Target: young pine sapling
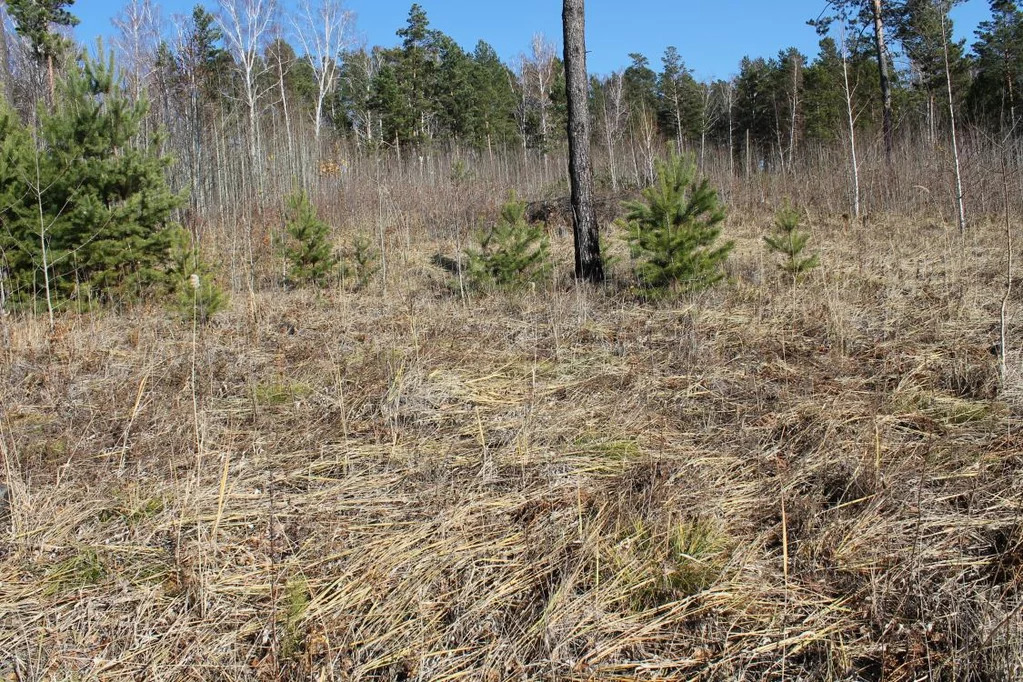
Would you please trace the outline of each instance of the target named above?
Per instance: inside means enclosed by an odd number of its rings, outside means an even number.
[[[764,239],[769,251],[782,255],[784,259],[780,266],[791,278],[794,282],[811,270],[819,265],[819,255],[803,255],[804,250],[810,238],[810,233],[799,230],[800,220],[800,212],[787,204],[778,211],[775,217],[775,235],[765,235]]]

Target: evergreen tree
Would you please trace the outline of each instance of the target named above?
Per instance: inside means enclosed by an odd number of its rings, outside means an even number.
[[[724,276],[721,267],[734,245],[731,241],[716,245],[725,215],[717,194],[706,179],[696,180],[696,165],[690,159],[673,154],[669,160],[657,162],[655,183],[642,191],[643,200],[625,202],[628,237],[634,256],[640,260],[635,270],[642,283],[661,294],[672,289],[682,291],[697,291],[711,286]]]
[[[432,108],[436,113],[437,132],[460,141],[471,141],[475,136],[473,114],[477,93],[472,89],[473,63],[471,56],[461,49],[453,39],[443,34],[437,34],[436,43],[438,58]]]
[[[306,192],[302,191],[291,196],[288,201],[289,220],[286,229],[291,241],[285,247],[285,255],[290,263],[289,274],[295,283],[311,284],[322,286],[338,272],[339,260],[330,241],[330,227],[317,217],[317,213]]]
[[[227,306],[228,298],[225,292],[217,285],[212,268],[208,262],[202,258],[197,245],[189,234],[184,230],[177,230],[174,236],[168,269],[170,289],[174,296],[174,306],[184,319],[200,324],[207,324],[215,314]]]
[[[642,109],[651,112],[656,111],[658,102],[657,91],[657,74],[649,67],[649,59],[640,53],[629,53],[630,64],[625,70],[623,75],[626,98],[633,110],[638,110]]]
[[[772,66],[763,58],[752,59],[744,56],[740,65],[740,72],[736,81],[736,100],[735,123],[737,135],[748,135],[752,149],[751,154],[754,164],[758,164],[761,156],[776,142],[776,129],[777,117],[774,109],[775,99],[774,87],[776,83]]]
[[[48,277],[53,294],[66,297],[75,292],[101,300],[143,294],[167,278],[165,270],[174,232],[169,216],[183,199],[169,191],[164,174],[171,160],[158,154],[159,139],[144,147],[137,142],[139,128],[148,108],[145,101],[131,102],[111,60],[105,62],[102,53],[95,61],[84,57],[79,67],[69,72],[59,88],[56,110],[41,113],[41,140],[20,168],[22,205],[8,212],[5,250],[21,252],[23,258],[11,268],[11,276],[19,283],[20,303],[27,303],[38,282]]]
[[[896,32],[916,74],[916,90],[922,115],[929,127],[931,134],[935,133],[937,113],[947,109],[946,46],[954,96],[963,96],[967,91],[968,65],[963,55],[965,41],[952,41],[952,21],[948,14],[953,3],[942,0],[906,0],[903,12],[895,24]]]
[[[14,21],[17,33],[28,41],[33,55],[39,64],[48,66],[52,85],[54,62],[61,58],[71,45],[69,40],[53,30],[53,27],[74,27],[79,23],[79,19],[70,13],[67,7],[73,4],[75,0],[7,0],[7,10]]]
[[[1023,75],[1023,12],[1013,0],[991,0],[991,19],[980,23],[976,32],[977,42],[972,46],[976,57],[977,75],[971,87],[969,97],[971,106],[977,117],[996,128],[1012,130],[1019,118],[1019,104]]]
[[[516,136],[515,108],[517,104],[517,97],[512,85],[513,77],[511,72],[501,61],[493,47],[483,41],[479,41],[473,53],[473,67],[470,79],[471,90],[473,94],[471,114],[472,124],[472,137],[478,147],[491,149],[495,146],[512,141]]]
[[[777,143],[781,148],[778,154],[787,155],[790,163],[800,136],[805,65],[808,61],[796,48],[791,47],[779,52],[777,58],[769,63],[772,69],[773,117]]]
[[[845,133],[843,128],[845,124],[846,108],[842,64],[842,59],[835,41],[828,36],[820,40],[818,57],[805,71],[803,83],[803,128],[805,136],[810,142],[829,143],[841,138]]]
[[[206,171],[212,159],[211,150],[207,149],[208,141],[207,132],[216,116],[237,94],[234,89],[234,68],[231,56],[223,47],[223,33],[213,16],[201,5],[195,5],[183,29],[175,50],[165,42],[159,45],[156,62],[156,76],[158,83],[160,115],[164,126],[171,130],[180,130],[185,143],[183,156],[189,173],[190,198],[194,207],[202,206],[209,200],[213,188]]]
[[[549,271],[549,242],[543,228],[531,225],[525,219],[526,204],[512,196],[502,209],[499,220],[491,229],[480,236],[478,249],[469,252],[466,273],[471,284],[479,288],[496,287],[507,288],[514,287],[530,282],[539,282]]]
[[[379,116],[381,134],[385,143],[407,143],[416,138],[417,116],[404,94],[395,67],[388,51],[381,51],[385,61],[373,81],[371,98],[369,102],[372,109]]]
[[[892,79],[889,50],[887,46],[890,26],[898,22],[905,13],[905,0],[829,0],[827,7],[832,13],[810,21],[822,35],[827,33],[832,23],[837,20],[843,23],[848,30],[850,43],[857,42],[862,44],[858,49],[853,47],[852,52],[862,51],[871,53],[876,65],[874,72],[879,86],[876,99],[880,104],[882,129],[887,157],[891,160],[894,137],[895,115],[892,90]],[[872,38],[866,37],[868,32],[873,33]],[[870,47],[865,46],[869,41]]]
[[[659,116],[663,131],[675,137],[677,146],[681,147],[683,139],[696,137],[702,132],[700,128],[702,119],[705,114],[702,110],[704,105],[699,86],[693,77],[691,70],[686,67],[677,49],[673,46],[667,48],[662,59],[663,69],[657,80],[657,93],[659,101]]]
[[[803,252],[810,238],[810,233],[799,231],[800,217],[800,212],[787,204],[776,213],[775,224],[776,236],[767,235],[763,238],[769,250],[784,257],[781,267],[794,281],[819,264],[819,259],[817,255],[804,256]]]
[[[406,26],[396,33],[402,40],[401,48],[394,54],[394,70],[397,84],[408,109],[408,115],[412,125],[407,141],[424,142],[430,139],[430,120],[436,112],[435,101],[438,66],[440,62],[440,33],[430,28],[427,14],[419,4],[413,4],[410,9]]]
[[[223,88],[230,79],[233,66],[232,58],[223,45],[223,32],[212,14],[200,4],[194,7],[190,17],[190,22],[185,28],[176,65],[187,79],[199,98],[205,102],[215,102],[223,96]]]

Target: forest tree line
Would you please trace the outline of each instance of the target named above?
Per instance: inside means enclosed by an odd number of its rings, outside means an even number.
[[[115,20],[114,52],[131,91],[148,93],[152,102],[147,131],[166,130],[194,168],[205,167],[203,134],[214,127],[235,129],[251,155],[263,154],[263,140],[277,130],[290,136],[309,129],[316,138],[341,136],[369,148],[406,148],[451,143],[493,153],[498,149],[546,152],[564,143],[566,106],[563,67],[554,43],[537,33],[524,53],[507,63],[482,39],[470,51],[432,25],[424,8],[413,4],[394,47],[353,47],[355,19],[338,0],[307,0],[285,21],[271,0],[223,0],[216,6],[197,5],[188,16],[174,18],[170,32],[153,0],[130,0]],[[891,108],[896,134],[935,141],[947,129],[946,73],[951,75],[954,105],[963,123],[1001,134],[1016,128],[1023,63],[1023,13],[1013,1],[991,0],[991,19],[980,24],[972,46],[952,40],[951,3],[932,0],[849,1],[828,6],[837,21],[817,21],[822,33],[818,54],[812,60],[795,48],[783,48],[774,56],[744,56],[734,77],[700,82],[674,46],[659,55],[629,54],[629,63],[615,73],[592,76],[591,98],[596,146],[624,140],[639,146],[661,146],[666,139],[699,155],[710,145],[732,149],[737,162],[782,169],[804,146],[836,143],[846,136],[848,106],[858,130],[872,135],[881,129],[885,106],[878,84],[882,64],[889,71]],[[72,27],[76,20],[64,3],[7,0],[2,47],[4,93],[26,121],[32,117],[37,102],[49,96],[54,74],[72,64],[79,49],[52,26]],[[881,6],[885,44],[879,60],[872,5]],[[51,10],[25,11],[36,4]]]

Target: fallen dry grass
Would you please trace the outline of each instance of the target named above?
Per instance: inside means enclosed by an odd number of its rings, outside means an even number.
[[[41,318],[7,319],[0,377],[0,452],[13,503],[0,554],[0,669],[10,679],[622,680],[741,679],[1007,680],[1023,676],[1023,437],[1018,324],[1010,325],[1009,379],[1000,386],[994,357],[1004,264],[998,226],[977,226],[963,246],[946,227],[890,221],[865,227],[823,223],[814,229],[824,266],[796,288],[784,283],[758,241],[769,221],[748,219],[728,226],[740,246],[730,265],[732,283],[692,300],[650,306],[621,291],[580,291],[558,280],[538,291],[462,300],[428,260],[452,244],[412,244],[397,236],[386,283],[357,294],[268,291],[236,295],[232,309],[199,335],[159,308],[61,318],[52,335]],[[1018,317],[1021,286],[1009,308]]]

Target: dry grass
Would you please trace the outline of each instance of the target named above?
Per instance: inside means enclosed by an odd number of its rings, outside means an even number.
[[[0,671],[12,679],[618,680],[759,679],[1007,680],[1023,676],[1022,388],[1019,354],[1010,355],[1011,382],[999,387],[995,359],[1002,265],[999,227],[978,225],[962,246],[944,226],[899,223],[813,226],[824,266],[796,289],[784,284],[758,242],[770,219],[735,221],[726,229],[740,244],[730,266],[733,283],[693,300],[651,307],[620,293],[575,290],[562,273],[543,291],[462,301],[428,259],[454,246],[394,234],[386,291],[379,282],[361,294],[268,291],[236,295],[232,310],[197,338],[169,314],[157,309],[64,318],[52,335],[41,319],[10,319],[0,376],[0,447],[12,501],[11,527],[0,548]],[[563,241],[555,252],[570,263]]]

